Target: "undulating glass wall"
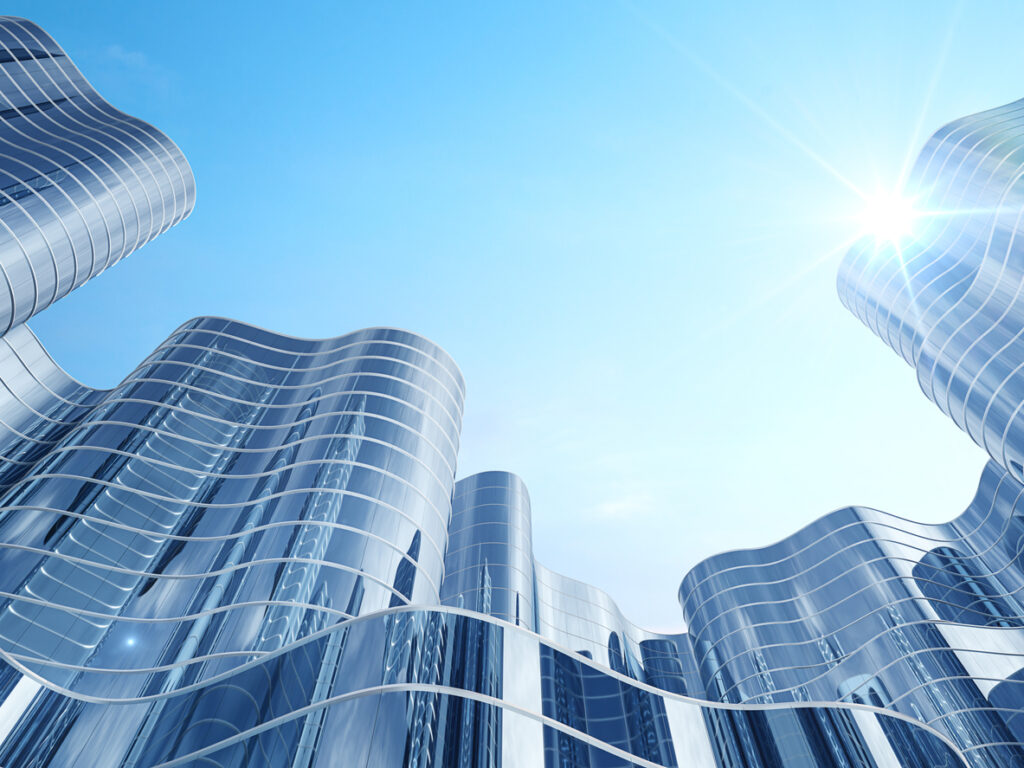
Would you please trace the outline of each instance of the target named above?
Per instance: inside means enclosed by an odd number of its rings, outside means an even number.
[[[1024,107],[1013,105],[955,122],[933,136],[918,162],[912,182],[933,215],[906,242],[860,242],[839,276],[842,300],[918,370],[924,391],[993,455],[971,508],[945,525],[922,525],[864,507],[835,511],[771,547],[712,556],[687,573],[678,592],[687,631],[655,634],[630,623],[606,593],[543,567],[534,557],[529,492],[521,477],[495,470],[456,480],[465,387],[459,368],[438,345],[411,332],[378,327],[321,340],[292,338],[234,321],[204,316],[181,325],[114,389],[97,391],[69,377],[22,322],[187,215],[195,200],[191,170],[169,138],[99,99],[54,41],[29,21],[4,17],[0,26],[0,250],[0,468],[0,765],[63,768],[182,766],[480,766],[484,767],[715,766],[723,768],[1024,766],[1024,582],[1019,368],[1021,252],[1016,244]],[[642,567],[643,553],[624,553],[620,567]]]

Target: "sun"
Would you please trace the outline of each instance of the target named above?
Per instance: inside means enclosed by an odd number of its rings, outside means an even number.
[[[865,208],[859,217],[863,234],[874,237],[877,241],[897,242],[906,238],[913,234],[915,220],[918,215],[915,209],[915,201],[896,193],[881,193],[867,199]]]

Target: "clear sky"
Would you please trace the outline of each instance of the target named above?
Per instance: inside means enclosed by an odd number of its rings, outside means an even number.
[[[10,0],[4,10],[36,20],[60,42],[100,92],[116,106],[159,126],[179,144],[195,169],[199,196],[191,218],[35,319],[31,324],[59,362],[90,385],[112,386],[184,320],[199,314],[225,315],[290,334],[321,338],[376,324],[409,328],[436,340],[454,356],[469,382],[459,476],[486,469],[510,469],[525,478],[533,500],[535,552],[547,566],[605,588],[638,623],[665,630],[682,624],[674,592],[687,568],[722,549],[768,544],[840,506],[859,503],[925,521],[947,520],[969,503],[986,457],[918,391],[913,371],[841,306],[834,287],[836,267],[867,195],[892,188],[906,160],[941,123],[1024,96],[1024,3],[688,3],[673,2],[357,3],[95,3]]]

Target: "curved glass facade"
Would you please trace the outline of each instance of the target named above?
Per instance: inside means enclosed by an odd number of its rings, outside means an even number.
[[[1024,705],[1024,687],[1013,678],[1024,666],[1024,612],[1024,567],[1022,563],[1024,487],[994,462],[985,471],[977,497],[963,515],[945,525],[920,525],[870,509],[850,508],[833,513],[778,544],[759,550],[730,552],[704,561],[687,575],[679,591],[701,680],[708,697],[735,702],[849,701],[885,707],[931,725],[957,743],[972,766],[1024,765],[1024,746],[1014,734],[1014,719]],[[990,697],[997,686],[1001,689],[997,700]]]
[[[838,744],[827,765],[874,766],[880,754],[896,765],[913,765],[924,747],[933,765],[961,765],[954,744],[938,729],[880,712],[875,702],[848,701],[780,710],[758,703],[706,702],[688,636],[657,636],[630,625],[604,593],[549,571],[533,561],[528,493],[521,479],[503,472],[484,473],[453,483],[464,392],[461,375],[449,357],[430,341],[401,330],[370,329],[325,341],[292,339],[219,318],[199,318],[180,328],[115,389],[85,389],[59,372],[32,337],[25,337],[24,370],[54,384],[48,401],[73,402],[78,410],[55,426],[52,440],[0,499],[0,765],[93,766],[217,765],[278,766],[375,765],[688,765],[797,765],[818,765],[820,745]]]
[[[515,475],[503,472],[484,472],[462,480],[455,485],[441,596],[442,603],[487,614],[533,630],[537,627],[530,502],[525,483]]]
[[[916,217],[914,234],[894,243],[866,238],[854,246],[841,265],[838,282],[841,301],[915,369],[923,392],[1019,481],[1024,481],[1024,310],[1021,293],[1024,276],[1024,246],[1020,237],[1024,207],[1024,101],[1017,102],[958,120],[940,129],[928,142],[914,166],[906,191],[922,214]]]
[[[325,340],[296,339],[223,318],[201,317],[182,325],[113,390],[90,389],[64,373],[21,321],[188,214],[195,194],[188,165],[165,136],[101,102],[51,39],[24,19],[0,19],[0,94],[11,106],[0,114],[0,169],[16,180],[0,193],[0,264],[9,283],[9,306],[0,316],[0,765],[48,767],[261,766],[706,767],[942,768],[1024,766],[1024,528],[1015,378],[1016,262],[1017,105],[953,123],[933,137],[917,166],[915,182],[937,211],[915,240],[897,244],[859,243],[844,264],[839,288],[847,305],[917,368],[927,392],[994,455],[969,510],[945,525],[921,525],[867,508],[840,509],[771,547],[712,556],[686,575],[678,592],[688,630],[675,635],[652,633],[629,623],[606,593],[541,566],[533,555],[530,494],[520,477],[496,470],[455,481],[465,387],[455,362],[439,346],[409,331],[376,327]],[[28,155],[49,164],[35,177],[26,170]]]
[[[768,709],[707,704],[650,687],[504,622],[459,609],[391,608],[313,631],[301,639],[197,682],[189,673],[174,691],[147,689],[137,697],[115,684],[105,683],[107,696],[75,697],[45,688],[34,695],[26,715],[8,732],[0,750],[5,765],[246,766],[517,766],[682,766],[686,765],[801,766],[961,766],[954,748],[926,726],[856,703]],[[0,683],[13,699],[25,679],[8,666],[0,674]]]
[[[0,335],[21,323],[189,215],[195,201],[195,185],[191,169],[178,148],[165,135],[148,124],[115,109],[100,97],[53,39],[31,21],[10,17],[0,17],[0,279]]]

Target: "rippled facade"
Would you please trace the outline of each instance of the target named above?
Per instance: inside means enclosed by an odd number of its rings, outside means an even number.
[[[916,161],[906,189],[919,212],[913,234],[897,242],[878,242],[866,237],[851,250],[840,268],[839,291],[842,302],[914,368],[923,392],[998,463],[1024,482],[1024,300],[1021,295],[1024,276],[1024,245],[1020,237],[1024,224],[1024,100],[949,123],[933,135]]]
[[[0,16],[0,283],[0,335],[9,331],[186,217],[195,205],[195,186],[191,169],[178,148],[164,134],[144,122],[115,109],[92,88],[59,45],[38,26],[24,19]]]
[[[60,372],[32,337],[4,339],[23,372],[48,383],[48,396],[25,406],[8,442],[36,457],[21,463],[12,458],[0,510],[0,765],[37,766],[589,766],[962,765],[952,741],[931,727],[855,700],[780,709],[708,698],[691,635],[653,635],[628,623],[605,593],[545,569],[533,559],[529,495],[522,479],[493,471],[454,482],[465,385],[458,368],[437,345],[408,332],[378,327],[323,341],[293,339],[220,318],[199,318],[181,327],[115,389],[89,390]],[[49,429],[47,441],[18,438]]]
[[[329,339],[297,339],[221,318],[202,317],[183,324],[113,390],[97,390],[72,379],[51,358],[23,321],[187,215],[195,201],[191,171],[174,145],[156,129],[112,109],[95,94],[54,41],[29,21],[0,18],[0,169],[11,179],[0,195],[0,262],[9,290],[0,299],[0,767],[115,768],[166,766],[562,768],[617,766],[728,768],[931,768],[1024,766],[1024,435],[1019,435],[1024,314],[1017,301],[1023,265],[1015,233],[1023,202],[1016,193],[1024,161],[1024,106],[1014,105],[956,122],[938,132],[921,155],[912,182],[926,210],[917,237],[899,243],[859,242],[842,265],[839,289],[844,302],[917,370],[926,393],[993,456],[971,508],[948,524],[926,526],[863,507],[838,510],[771,547],[712,556],[686,575],[678,593],[688,631],[671,636],[631,624],[604,592],[547,569],[534,558],[530,494],[522,478],[497,470],[455,480],[466,385],[456,364],[437,344],[408,331],[376,327]],[[624,553],[620,567],[639,567],[643,553]]]

